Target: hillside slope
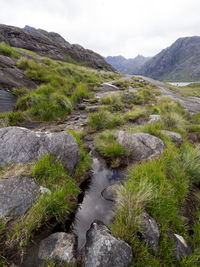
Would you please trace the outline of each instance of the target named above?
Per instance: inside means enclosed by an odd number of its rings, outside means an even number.
[[[200,37],[196,36],[192,37],[180,38],[169,47],[163,50],[158,54],[148,61],[140,70],[140,74],[156,79],[160,80],[177,81],[194,81],[200,79]]]
[[[136,56],[138,57],[126,59],[125,57],[121,56],[109,56],[105,58],[106,61],[116,69],[122,73],[127,74],[139,74],[139,69],[150,59],[149,57],[145,57],[141,55]]]
[[[71,44],[68,42],[61,36],[57,33],[52,32],[48,32],[40,29],[35,30],[31,30],[23,29],[17,27],[0,24],[0,42],[4,42],[14,47],[22,48],[33,51],[39,54],[39,55],[49,57],[53,59],[60,60],[68,62],[73,61],[81,62],[91,67],[98,69],[102,69],[110,71],[114,70],[104,59],[103,57],[96,53],[91,50],[85,49],[81,46],[76,44]]]

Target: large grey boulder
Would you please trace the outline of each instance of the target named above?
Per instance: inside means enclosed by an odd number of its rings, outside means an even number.
[[[75,239],[74,235],[65,233],[66,232],[59,232],[52,234],[48,237],[46,239],[42,240],[39,247],[39,251],[38,256],[40,260],[47,260],[51,261],[60,262],[68,264],[71,263],[75,263],[74,251]]]
[[[172,142],[176,144],[176,146],[180,147],[183,143],[183,139],[181,135],[175,132],[164,130],[160,131],[163,132],[161,133],[167,136],[171,139]]]
[[[177,260],[180,261],[185,257],[190,255],[193,252],[191,247],[189,243],[181,236],[177,234],[174,234],[175,242],[175,247],[176,245],[174,253]]]
[[[0,179],[0,217],[3,218],[13,215],[13,216],[17,215],[21,215],[25,213],[32,205],[36,199],[38,194],[40,190],[40,188],[34,181],[34,180],[28,177],[15,177],[11,178],[5,179]]]
[[[91,227],[87,234],[87,239],[85,251],[85,267],[109,267],[113,266],[120,267],[124,267],[129,266],[132,258],[132,252],[131,248],[128,244],[123,241],[112,236],[108,231],[107,227],[103,224],[99,222],[94,222]]]
[[[118,131],[115,135],[116,141],[121,145],[128,151],[130,152],[129,158],[134,161],[139,161],[147,159],[151,159],[161,154],[164,150],[165,146],[162,140],[156,137],[146,133],[142,133],[130,134],[123,131]]]
[[[40,158],[45,154],[49,154],[50,153],[56,155],[61,161],[65,167],[68,171],[72,172],[77,163],[81,160],[81,154],[76,141],[72,134],[64,132],[57,133],[37,132],[32,131],[25,128],[17,127],[7,127],[0,129],[0,168],[12,163],[26,163],[33,160]]]
[[[142,236],[147,244],[154,255],[157,255],[158,253],[158,243],[160,235],[160,232],[158,226],[156,222],[150,215],[145,212],[144,212],[141,217],[141,221],[140,229]]]
[[[120,184],[118,183],[111,185],[107,187],[103,190],[101,194],[104,199],[107,200],[115,202],[113,201],[115,201],[117,196],[117,192],[119,188]]]

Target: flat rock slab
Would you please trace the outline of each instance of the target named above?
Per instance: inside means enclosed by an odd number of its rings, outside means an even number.
[[[130,152],[129,158],[134,161],[139,161],[147,159],[151,159],[161,154],[164,150],[165,146],[162,140],[156,137],[146,133],[142,133],[130,134],[123,131],[120,131],[115,134],[116,141],[128,151]]]
[[[132,258],[132,249],[128,244],[123,241],[112,236],[108,231],[107,227],[103,224],[99,222],[94,222],[91,227],[87,234],[87,239],[85,255],[85,267],[109,267],[113,266],[120,267],[124,267],[129,266]]]
[[[38,256],[40,260],[46,260],[58,262],[66,263],[73,263],[75,262],[75,258],[73,253],[74,249],[75,239],[74,235],[65,233],[66,232],[59,232],[52,234],[48,237],[46,239],[42,240],[40,244]]]
[[[64,166],[68,171],[72,172],[77,163],[81,160],[81,154],[76,141],[74,137],[69,133],[64,132],[58,133],[35,132],[25,128],[17,127],[7,127],[0,129],[0,168],[12,163],[26,163],[33,160],[40,158],[45,154],[49,154],[50,153],[56,155],[62,162]]]
[[[21,215],[25,213],[32,205],[36,199],[39,192],[40,188],[34,181],[32,178],[26,177],[13,177],[15,178],[4,179],[0,179],[0,217],[3,218],[13,215],[13,216],[17,215]]]

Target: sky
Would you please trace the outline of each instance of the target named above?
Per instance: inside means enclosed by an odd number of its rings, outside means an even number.
[[[46,30],[56,32],[63,36],[68,42],[82,45],[84,47],[92,50],[104,56],[114,56],[121,55],[128,58],[132,58],[138,55],[153,56],[172,44],[175,40],[181,37],[200,35],[200,0],[99,0],[0,0],[0,11],[1,9],[0,23],[20,27],[22,28],[27,25]]]

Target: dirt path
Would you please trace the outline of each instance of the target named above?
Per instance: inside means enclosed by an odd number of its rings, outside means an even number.
[[[200,112],[200,98],[196,97],[192,97],[188,96],[189,97],[184,97],[179,94],[174,92],[168,88],[166,87],[164,83],[156,80],[154,80],[150,78],[142,76],[138,76],[140,77],[146,81],[151,83],[157,86],[157,88],[161,90],[163,95],[170,96],[175,100],[180,102],[187,111],[193,114],[193,113],[197,113]]]

